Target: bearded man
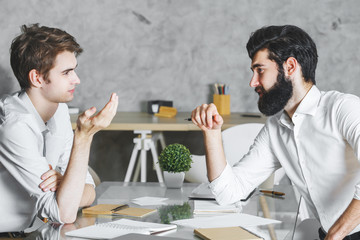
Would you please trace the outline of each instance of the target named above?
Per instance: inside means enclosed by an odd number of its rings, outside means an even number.
[[[319,231],[320,239],[360,239],[360,142],[360,99],[356,96],[335,91],[322,92],[315,85],[315,73],[318,57],[315,43],[306,32],[296,26],[287,25],[283,26],[270,26],[259,29],[252,34],[247,44],[247,49],[251,62],[252,77],[250,84],[259,95],[258,107],[261,112],[269,117],[265,125],[256,138],[248,153],[232,167],[227,164],[222,144],[221,129],[223,121],[214,104],[203,104],[192,111],[192,120],[203,132],[206,154],[207,173],[212,191],[220,204],[234,203],[248,195],[251,191],[265,180],[278,168],[283,167],[287,175],[302,196],[308,208],[321,224]]]

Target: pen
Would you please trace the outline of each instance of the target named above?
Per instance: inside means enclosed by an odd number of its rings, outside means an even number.
[[[260,190],[260,192],[267,194],[271,194],[275,196],[282,196],[286,194],[282,192],[273,191],[265,190],[264,190]]]
[[[122,204],[124,205],[121,205],[117,207],[110,210],[111,212],[115,212],[124,209],[122,208],[127,208],[130,206],[126,204]]]
[[[243,117],[248,117],[261,118],[261,116],[256,114],[244,114],[240,115]]]
[[[188,121],[192,121],[192,118],[186,118],[183,120]],[[214,115],[213,118],[214,120]]]

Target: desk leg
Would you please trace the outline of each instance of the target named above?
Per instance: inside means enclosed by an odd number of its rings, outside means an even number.
[[[134,167],[137,157],[137,153],[139,149],[140,151],[140,142],[136,142],[138,143],[135,143],[134,149],[133,149],[129,164],[126,174],[124,182],[130,182],[130,180]]]
[[[147,171],[146,164],[146,149],[142,148],[141,151],[141,156],[140,154],[141,162],[141,182],[146,182],[146,169]]]
[[[149,143],[153,159],[154,164],[158,179],[159,182],[162,183],[164,182],[161,169],[160,168],[158,161],[158,157],[156,149],[153,141],[152,141]]]
[[[268,205],[266,200],[264,196],[259,196],[259,199],[261,207],[263,211],[264,217],[267,218],[271,219],[271,217]],[[275,231],[273,224],[267,224],[268,228],[271,239],[272,240],[277,240],[276,234]]]

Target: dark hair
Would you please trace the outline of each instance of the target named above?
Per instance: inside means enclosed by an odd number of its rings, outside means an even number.
[[[277,63],[279,70],[283,69],[282,65],[289,57],[293,57],[298,61],[301,66],[303,76],[306,82],[310,81],[316,84],[315,77],[315,72],[318,58],[316,46],[312,39],[305,31],[298,27],[290,25],[285,25],[283,26],[270,26],[259,29],[252,33],[246,47],[250,58],[252,59],[259,50],[263,49],[267,49],[269,53],[269,59],[274,61]]]
[[[74,52],[77,57],[83,50],[82,49],[73,36],[62,30],[56,28],[52,28],[44,26],[39,27],[39,24],[33,24],[28,26],[24,25],[21,28],[22,33],[13,40],[10,49],[10,62],[14,73],[22,89],[26,89],[30,87],[28,76],[29,72],[33,69],[35,69],[46,79],[47,79],[49,72],[53,67],[57,55],[64,51]]]

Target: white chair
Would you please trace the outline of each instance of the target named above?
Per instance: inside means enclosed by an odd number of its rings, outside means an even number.
[[[255,138],[258,134],[264,125],[259,123],[249,123],[245,124],[242,124],[226,129],[222,132],[222,137],[225,155],[228,163],[232,166],[242,158],[248,151],[250,147],[253,143]]]
[[[318,229],[322,226],[321,225],[317,219],[312,218],[308,218],[300,222],[298,226],[296,226],[292,239],[295,240],[305,240],[303,239],[310,240],[315,240],[319,239]]]
[[[96,172],[89,166],[88,165],[88,170],[94,181],[96,187],[97,186],[101,183],[101,182],[100,178]]]
[[[189,171],[185,172],[185,180],[189,182],[198,183],[204,183],[208,182],[207,173],[205,156],[203,155],[191,155],[191,157],[193,162]]]
[[[241,124],[227,129],[222,132],[222,137],[225,155],[228,162],[231,166],[233,165],[242,158],[242,156],[246,154],[253,143],[255,138],[261,129],[265,124],[253,123],[248,123],[246,124]],[[192,182],[196,182],[200,183],[204,182],[208,182],[207,175],[205,156],[203,155],[192,155],[193,162],[191,167],[189,171],[185,173],[185,180]]]

